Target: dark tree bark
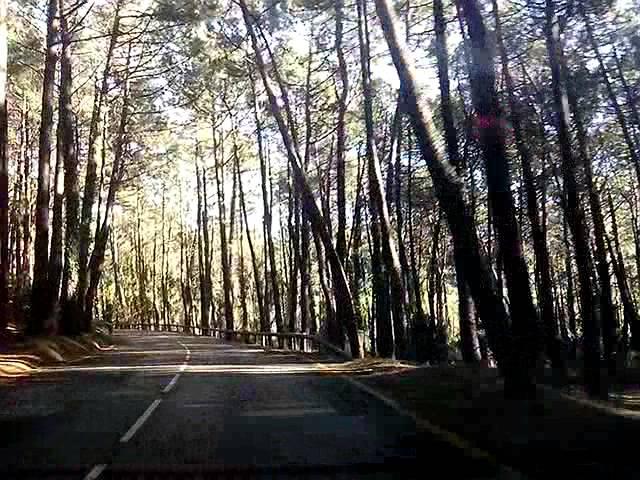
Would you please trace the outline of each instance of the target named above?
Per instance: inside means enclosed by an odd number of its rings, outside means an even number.
[[[72,33],[64,7],[64,0],[59,0],[62,46],[60,61],[59,138],[62,142],[60,151],[64,168],[65,226],[64,261],[60,296],[63,306],[63,312],[61,320],[61,330],[68,334],[74,334],[80,331],[80,314],[74,300],[70,299],[70,288],[74,287],[71,283],[77,279],[79,256],[79,208],[78,159],[76,149],[74,130],[74,115],[72,109],[72,95],[73,91],[72,76],[72,60],[71,51]]]
[[[242,180],[238,158],[236,156],[235,168],[236,166],[236,174],[238,178],[239,197],[246,234],[251,257],[253,273],[256,291],[256,296],[259,315],[259,320],[260,330],[265,332],[269,330],[269,326],[267,316],[265,311],[264,296],[264,291],[257,258],[249,227],[249,223],[246,206]],[[267,261],[265,257],[265,262]]]
[[[108,93],[109,79],[112,59],[119,33],[120,9],[124,0],[117,0],[115,8],[113,23],[100,86],[96,91],[90,124],[88,143],[87,163],[79,230],[79,257],[78,276],[77,297],[80,299],[84,298],[87,286],[87,272],[91,235],[92,214],[96,198],[97,167],[98,163],[97,154],[97,148],[101,130],[100,121],[105,100]]]
[[[0,0],[0,335],[5,331],[9,317],[9,302],[8,281],[10,267],[9,262],[9,175],[7,149],[8,139],[8,128],[7,97],[6,93],[7,79],[8,38],[7,29],[7,0]]]
[[[580,300],[583,322],[585,361],[585,381],[588,393],[592,395],[604,394],[600,371],[600,330],[596,314],[593,295],[594,287],[591,276],[593,270],[591,253],[583,210],[580,200],[577,179],[577,164],[571,147],[568,121],[570,114],[567,104],[566,73],[562,66],[562,48],[554,0],[546,0],[545,15],[545,40],[551,68],[554,109],[558,139],[562,161],[561,168],[564,180],[566,214],[574,242],[580,287]]]
[[[287,154],[288,160],[293,172],[296,188],[300,194],[303,207],[307,212],[314,234],[320,238],[326,251],[333,274],[334,288],[338,309],[344,317],[344,322],[350,342],[351,354],[355,357],[360,357],[360,347],[357,331],[355,310],[352,297],[344,269],[337,254],[326,226],[326,222],[319,209],[308,181],[304,173],[297,148],[282,115],[281,109],[266,73],[266,69],[253,27],[254,22],[244,0],[240,0],[240,5],[247,30],[250,36],[257,64],[269,101],[272,113],[277,123]],[[284,84],[279,82],[280,91],[284,92]]]
[[[434,14],[434,27],[436,35],[435,52],[436,53],[441,103],[440,102],[446,149],[449,161],[454,166],[459,177],[462,178],[464,174],[464,165],[459,153],[457,130],[456,130],[451,102],[447,46],[446,39],[446,24],[443,11],[443,5],[441,0],[434,0],[433,8]],[[481,360],[479,344],[475,322],[473,304],[469,287],[464,276],[464,270],[461,265],[463,254],[454,248],[454,260],[456,275],[456,283],[458,294],[458,309],[461,343],[461,351],[463,359],[466,363],[477,363]]]
[[[31,164],[30,145],[30,132],[29,111],[25,99],[23,106],[23,118],[21,132],[22,141],[24,146],[24,160],[23,164],[24,178],[24,190],[23,201],[21,207],[23,216],[22,219],[22,232],[23,236],[22,247],[22,256],[20,263],[21,274],[18,281],[18,287],[21,292],[28,287],[30,280],[30,270],[31,258],[30,254],[31,242],[31,224],[32,214],[30,184]]]
[[[376,329],[375,345],[377,355],[383,357],[392,357],[394,352],[392,321],[391,319],[390,296],[388,279],[385,274],[382,257],[380,233],[378,213],[370,198],[369,204],[370,218],[369,226],[371,233],[371,265],[372,271],[373,307]]]
[[[567,289],[567,297],[566,299],[569,328],[572,334],[574,340],[577,336],[577,331],[575,305],[574,282],[571,252],[571,247],[569,241],[569,228],[565,217],[563,224],[563,237],[565,249],[565,253],[564,257],[565,261],[565,270]]]
[[[596,270],[599,281],[599,316],[603,340],[603,348],[604,360],[610,375],[615,375],[616,365],[615,354],[617,342],[617,325],[612,291],[611,278],[608,264],[606,242],[606,231],[600,196],[593,177],[592,165],[588,150],[586,129],[577,96],[575,80],[569,77],[567,87],[569,104],[575,127],[575,132],[579,147],[578,152],[584,172],[584,176],[593,223],[593,237],[595,241],[595,252]]]
[[[503,38],[497,0],[492,0],[496,36],[510,112],[510,118],[521,168],[526,198],[526,212],[531,228],[531,234],[534,248],[535,266],[539,302],[543,326],[545,333],[545,348],[554,368],[562,374],[565,367],[562,353],[561,342],[554,312],[553,287],[546,235],[542,225],[538,209],[537,194],[537,187],[533,171],[531,154],[526,142],[521,119],[521,107],[515,96],[515,85],[510,71],[507,53]]]
[[[226,215],[225,197],[223,184],[224,180],[224,169],[223,164],[220,160],[220,155],[217,151],[215,139],[216,135],[215,128],[215,118],[213,122],[214,128],[213,134],[214,138],[214,163],[216,186],[218,202],[218,212],[221,264],[223,287],[225,329],[229,331],[233,330],[234,322],[233,309],[231,296],[232,292],[231,270],[229,252],[229,248],[227,238]],[[203,169],[203,186],[206,202],[206,187]],[[231,340],[231,333],[227,332],[225,336],[227,340]],[[206,246],[208,234],[205,234],[205,249],[209,247]],[[206,227],[202,230],[206,232]]]
[[[98,226],[94,243],[94,247],[89,261],[88,278],[88,287],[84,302],[84,320],[82,331],[91,331],[93,319],[93,309],[97,295],[97,291],[101,276],[107,242],[111,227],[111,215],[117,192],[120,186],[124,172],[124,156],[125,148],[128,142],[127,129],[130,113],[129,114],[130,103],[129,68],[131,57],[131,48],[129,48],[124,69],[124,73],[122,97],[122,104],[115,142],[113,163],[103,218]]]
[[[300,296],[301,330],[303,334],[309,332],[312,319],[311,303],[313,298],[311,280],[310,235],[311,235],[309,222],[304,211],[301,211],[300,240],[300,254],[301,258],[300,271]],[[309,168],[312,145],[313,126],[311,116],[311,79],[312,75],[313,43],[309,42],[308,60],[307,67],[304,110],[305,120],[305,145],[303,166],[305,174],[307,173]]]
[[[505,380],[507,390],[517,390],[519,386],[529,383],[527,372],[517,367],[520,361],[512,361],[512,357],[520,353],[513,351],[509,329],[509,318],[501,298],[497,292],[495,277],[491,273],[486,259],[481,253],[480,245],[474,228],[471,213],[464,199],[462,186],[450,165],[444,159],[444,155],[433,141],[435,131],[430,112],[420,98],[419,92],[412,66],[409,64],[403,43],[396,32],[395,19],[387,0],[376,0],[376,8],[391,55],[405,93],[407,113],[413,127],[418,145],[430,171],[437,197],[446,216],[453,239],[460,251],[465,253],[463,264],[476,306],[486,327],[491,347]]]
[[[336,163],[337,197],[338,225],[336,235],[336,248],[338,256],[343,264],[346,265],[347,254],[346,247],[346,220],[345,173],[346,127],[345,122],[345,118],[347,110],[347,99],[349,87],[349,82],[347,66],[344,54],[343,41],[343,34],[344,0],[336,0],[335,5],[335,16],[336,20],[335,33],[335,48],[338,60],[338,68],[340,80],[340,89],[338,99],[338,113],[336,131]]]
[[[391,302],[393,318],[394,350],[394,355],[401,359],[407,356],[406,330],[407,295],[402,279],[401,267],[393,235],[388,208],[382,181],[382,175],[375,144],[375,138],[373,112],[373,94],[370,75],[370,63],[369,40],[367,21],[366,3],[358,1],[358,9],[360,44],[360,55],[367,144],[368,171],[370,194],[378,215],[383,262],[390,277]]]
[[[299,200],[293,185],[289,185],[289,232],[290,256],[291,260],[290,267],[288,299],[288,332],[296,332],[298,297],[298,275],[300,268],[301,261],[300,248],[300,227]]]
[[[57,6],[58,0],[48,0],[47,7],[47,35],[45,61],[43,77],[42,104],[39,140],[38,185],[36,204],[36,227],[34,247],[34,274],[32,292],[32,303],[31,317],[28,327],[29,334],[41,334],[48,330],[52,330],[56,326],[47,324],[50,302],[42,300],[50,298],[50,292],[48,282],[49,254],[49,212],[50,190],[50,158],[52,141],[55,77],[55,73],[57,61],[57,44],[59,24],[57,17]]]
[[[471,44],[471,54],[470,77],[473,103],[476,111],[475,121],[479,131],[480,142],[485,160],[489,201],[494,222],[509,295],[514,347],[521,352],[518,358],[525,383],[520,387],[530,391],[533,387],[532,377],[539,350],[537,314],[532,298],[526,262],[524,257],[511,188],[509,165],[505,143],[504,121],[495,86],[495,74],[490,49],[487,42],[485,26],[476,0],[460,0]]]
[[[200,327],[201,333],[209,330],[209,310],[211,307],[211,303],[207,293],[208,292],[205,277],[205,259],[203,249],[203,243],[202,239],[203,229],[202,223],[203,215],[203,210],[202,189],[199,165],[198,164],[198,148],[196,145],[196,171],[197,197],[197,234],[198,256],[200,298]]]
[[[117,244],[118,244],[115,232],[115,229],[110,236],[110,245],[112,261],[112,267],[114,279],[115,294],[117,303],[116,312],[116,322],[118,319],[120,314],[126,312],[126,303],[122,287]]]
[[[48,282],[49,296],[46,301],[49,303],[48,310],[57,327],[57,322],[56,318],[58,304],[63,262],[63,227],[64,223],[63,214],[64,193],[63,178],[63,157],[61,154],[62,142],[60,125],[58,131],[57,150],[54,179],[54,185],[53,216],[51,228],[51,240],[49,261]]]
[[[267,187],[270,183],[267,173],[263,142],[262,123],[257,110],[257,102],[254,82],[252,78],[253,98],[253,108],[257,131],[258,156],[260,161],[261,181],[263,204],[263,220],[265,228],[266,240],[266,248],[269,262],[270,284],[275,313],[276,328],[281,333],[283,326],[283,317],[280,299],[280,285],[277,273],[277,265],[275,255],[275,247],[273,242],[271,209]],[[265,312],[268,318],[270,309],[266,307]],[[265,290],[265,299],[268,298]]]
[[[638,107],[638,102],[633,89],[629,84],[625,75],[624,74],[621,62],[614,44],[612,47],[612,54],[616,64],[616,68],[620,82],[621,82],[626,99],[626,105],[630,112],[632,120],[636,127],[636,131],[640,131],[640,113]],[[636,136],[636,144],[639,142]]]
[[[616,216],[616,212],[610,192],[608,192],[608,201],[609,211],[611,218],[611,223],[614,248],[612,248],[610,240],[607,238],[609,250],[612,261],[620,295],[621,302],[623,306],[624,322],[631,332],[631,339],[630,348],[637,351],[640,350],[640,317],[636,308],[633,302],[633,298],[630,291],[626,267],[621,248],[618,231],[618,225]],[[626,335],[627,328],[623,329]]]

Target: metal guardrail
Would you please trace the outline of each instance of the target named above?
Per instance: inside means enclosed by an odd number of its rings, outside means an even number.
[[[347,360],[352,358],[350,354],[330,343],[324,339],[316,335],[292,332],[263,332],[243,330],[231,330],[215,328],[203,329],[198,326],[187,327],[184,325],[176,324],[132,323],[122,322],[114,327],[118,330],[134,330],[152,332],[182,333],[190,335],[217,338],[249,344],[258,345],[265,349],[278,348],[304,353],[318,352],[331,354]]]

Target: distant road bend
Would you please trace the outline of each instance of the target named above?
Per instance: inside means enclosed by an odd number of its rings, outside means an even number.
[[[378,399],[337,375],[324,375],[322,367],[294,354],[266,353],[257,347],[225,343],[211,338],[127,332],[114,350],[74,365],[50,369],[19,384],[0,386],[0,425],[5,439],[0,448],[0,478],[58,478],[62,479],[145,478],[355,478],[424,478],[426,469],[448,478],[473,479],[514,478],[507,472],[437,438]]]

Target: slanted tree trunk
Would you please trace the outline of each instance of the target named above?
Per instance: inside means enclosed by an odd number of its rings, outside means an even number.
[[[442,0],[434,0],[433,8],[434,14],[434,27],[436,35],[435,51],[437,60],[438,74],[441,99],[440,104],[447,155],[450,163],[455,167],[457,175],[462,178],[464,174],[464,165],[459,153],[457,131],[455,125],[451,102],[446,31],[446,24],[444,16]],[[477,363],[481,360],[479,342],[475,322],[473,304],[469,287],[464,276],[464,270],[461,265],[463,254],[454,248],[454,260],[456,276],[456,283],[458,294],[458,310],[462,358],[467,363]]]
[[[522,370],[524,383],[521,387],[526,390],[533,389],[533,374],[539,350],[538,341],[537,313],[534,305],[529,282],[529,277],[516,217],[514,201],[511,191],[511,181],[505,143],[504,121],[496,92],[494,68],[486,36],[486,31],[479,7],[475,0],[460,0],[471,44],[471,53],[470,78],[473,104],[476,111],[476,122],[486,166],[488,197],[495,227],[509,295],[514,347],[521,352],[517,359]]]
[[[8,142],[8,123],[6,87],[7,83],[8,38],[7,29],[7,0],[0,0],[0,335],[5,331],[9,317],[9,295],[8,288],[9,266],[9,180],[7,146]]]
[[[611,278],[608,264],[606,242],[606,230],[600,197],[597,186],[594,181],[591,160],[589,156],[587,141],[587,135],[578,101],[574,78],[569,78],[567,87],[569,104],[574,122],[579,147],[578,151],[583,170],[593,222],[593,237],[595,241],[595,250],[596,270],[599,281],[599,310],[600,322],[603,340],[603,348],[604,360],[610,375],[615,375],[616,365],[615,354],[617,343],[617,325],[612,291]]]
[[[96,86],[96,90],[89,130],[88,144],[87,163],[79,230],[79,256],[77,298],[82,299],[86,293],[87,283],[87,266],[90,248],[92,215],[97,193],[97,147],[101,130],[100,121],[104,104],[108,93],[109,81],[112,59],[119,34],[120,10],[123,0],[116,0],[114,18],[100,86]]]
[[[300,229],[300,315],[301,333],[308,333],[310,329],[310,324],[312,320],[311,304],[313,296],[311,290],[311,275],[310,226],[305,212],[301,210]],[[313,48],[313,42],[309,42],[308,60],[307,67],[304,110],[305,118],[305,146],[303,167],[306,175],[309,167],[312,144],[313,125],[311,117],[311,87]]]
[[[551,276],[549,255],[546,236],[542,226],[538,209],[537,196],[537,188],[532,166],[532,160],[529,149],[526,143],[521,120],[521,108],[515,96],[515,86],[509,67],[507,52],[503,38],[497,0],[492,0],[493,12],[496,29],[496,36],[510,112],[510,118],[517,151],[519,156],[526,198],[526,212],[531,228],[535,260],[535,268],[542,321],[545,333],[545,344],[547,355],[551,360],[553,368],[561,373],[565,369],[561,346],[561,340],[554,315],[553,286]]]
[[[479,313],[487,329],[490,345],[503,375],[507,390],[514,390],[530,381],[527,373],[517,366],[521,362],[512,358],[520,354],[512,349],[512,344],[508,325],[510,321],[501,297],[497,291],[495,278],[490,270],[487,260],[482,254],[470,211],[464,199],[462,185],[450,166],[446,161],[443,154],[433,141],[435,131],[430,112],[424,103],[420,101],[419,89],[403,43],[396,30],[396,19],[387,0],[375,0],[376,8],[391,55],[406,96],[405,107],[415,133],[416,139],[430,172],[438,200],[446,216],[453,239],[460,252],[464,252],[464,266],[470,288]]]
[[[626,105],[630,112],[632,120],[635,125],[636,131],[640,131],[640,114],[637,99],[633,89],[629,84],[625,75],[624,74],[621,62],[614,44],[612,47],[612,54],[616,64],[616,68],[620,82],[621,82],[626,99]],[[638,142],[636,136],[636,145]]]
[[[610,192],[608,192],[608,203],[611,220],[612,234],[614,242],[615,250],[612,248],[610,240],[607,238],[610,254],[614,268],[622,305],[623,305],[624,323],[631,330],[631,349],[636,351],[640,350],[640,317],[636,308],[633,302],[633,298],[630,291],[625,263],[621,248],[618,231],[618,225],[613,201]],[[628,328],[625,328],[625,335]]]
[[[103,267],[105,251],[111,226],[111,215],[117,192],[120,186],[124,170],[124,154],[126,145],[128,141],[127,134],[127,126],[129,118],[130,97],[129,74],[129,69],[131,57],[131,48],[129,47],[125,64],[123,78],[122,104],[115,142],[113,163],[107,196],[105,204],[104,214],[96,232],[93,250],[89,261],[88,278],[88,287],[84,302],[84,318],[83,331],[91,331],[93,318],[93,311]]]
[[[561,169],[564,180],[566,214],[573,238],[576,254],[576,261],[580,286],[580,300],[583,324],[585,363],[585,381],[588,393],[592,395],[604,394],[600,371],[600,330],[594,304],[594,287],[591,276],[593,264],[583,209],[580,200],[577,179],[577,166],[571,146],[568,121],[570,114],[567,103],[566,72],[562,65],[562,48],[554,0],[546,0],[545,9],[545,37],[552,75],[552,86],[556,126],[562,161]]]
[[[49,325],[47,321],[49,314],[50,301],[42,301],[51,297],[48,280],[49,258],[49,212],[50,190],[50,158],[52,141],[55,77],[55,73],[57,61],[57,42],[59,23],[57,16],[58,0],[48,0],[47,9],[47,33],[42,95],[42,102],[39,141],[38,180],[36,204],[36,229],[34,247],[34,266],[31,309],[31,317],[28,327],[29,334],[40,334],[55,330],[55,325]]]
[[[345,169],[346,131],[345,118],[347,110],[347,99],[349,87],[349,82],[347,66],[344,54],[343,41],[344,0],[336,0],[335,5],[335,48],[338,60],[338,67],[340,82],[340,87],[338,99],[338,108],[336,132],[336,168],[338,225],[336,235],[336,247],[337,253],[343,265],[346,265],[347,252],[346,251],[346,224]]]
[[[355,308],[344,268],[335,250],[324,219],[319,209],[308,181],[304,173],[299,153],[282,114],[281,108],[266,73],[266,69],[253,27],[254,21],[244,0],[240,0],[244,21],[251,40],[257,64],[269,101],[272,113],[277,123],[287,154],[288,161],[292,169],[295,181],[296,188],[301,197],[303,209],[307,211],[314,233],[322,242],[327,255],[333,273],[334,291],[338,309],[344,317],[344,322],[350,342],[351,353],[355,358],[360,356],[360,348],[356,322]],[[279,90],[284,93],[284,84],[279,82]]]
[[[260,162],[261,180],[263,204],[263,221],[265,226],[266,242],[266,248],[269,262],[270,284],[275,314],[276,329],[281,333],[283,326],[283,317],[280,299],[280,285],[277,273],[277,265],[275,255],[275,248],[273,240],[272,227],[272,218],[271,209],[267,187],[271,183],[267,175],[267,170],[264,152],[262,126],[262,122],[258,114],[255,87],[255,83],[252,78],[254,116],[257,128],[257,132],[258,154]],[[269,317],[269,307],[265,311]],[[268,298],[265,291],[265,299]]]
[[[587,35],[591,48],[597,59],[600,74],[604,83],[609,101],[614,110],[616,119],[621,129],[624,140],[633,166],[635,170],[638,182],[640,183],[640,158],[634,144],[630,130],[610,79],[609,73],[605,64],[597,41],[594,34],[594,30],[583,0],[579,1],[579,10],[585,24]]]
[[[236,174],[238,178],[239,197],[246,234],[251,257],[253,273],[256,291],[256,296],[259,315],[259,320],[260,330],[265,332],[269,330],[269,326],[267,316],[265,311],[264,296],[264,291],[257,258],[249,227],[249,223],[246,206],[242,179],[239,162],[237,156],[235,159]]]
[[[370,195],[378,214],[382,255],[382,259],[390,278],[391,302],[393,318],[394,355],[399,358],[405,358],[407,354],[406,331],[407,293],[403,282],[401,267],[393,235],[388,208],[382,181],[382,175],[376,149],[373,114],[373,94],[370,75],[370,58],[366,3],[358,1],[358,9],[360,44],[360,56],[367,142],[368,171]]]

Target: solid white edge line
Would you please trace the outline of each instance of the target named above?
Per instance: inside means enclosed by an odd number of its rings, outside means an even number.
[[[151,404],[132,426],[123,436],[120,440],[120,443],[127,443],[135,434],[142,426],[151,415],[161,402],[161,399],[155,399]]]
[[[108,464],[98,464],[93,467],[84,478],[84,480],[97,480],[106,468]]]
[[[181,375],[181,373],[177,373],[170,382],[163,390],[163,393],[169,393],[175,386]]]

